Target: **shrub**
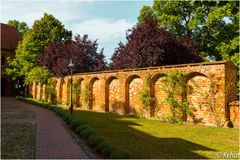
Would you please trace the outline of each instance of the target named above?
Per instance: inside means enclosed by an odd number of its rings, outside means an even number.
[[[65,111],[61,108],[56,108],[56,110],[55,110],[57,114],[58,115],[62,117],[64,115]]]
[[[110,153],[114,150],[114,147],[113,147],[108,143],[105,141],[103,141],[97,145],[96,148],[97,152],[101,153],[103,156],[108,157],[109,157]]]
[[[71,118],[72,118],[72,116],[69,112],[65,112],[62,116],[62,119],[67,123],[69,123]]]
[[[84,119],[78,119],[74,118],[69,122],[69,126],[72,127],[70,128],[74,130],[75,129],[79,126],[87,123],[86,122]]]
[[[97,133],[96,130],[95,130],[91,128],[88,128],[80,132],[80,136],[85,139],[86,139],[91,136],[94,135],[98,134]]]
[[[87,140],[87,144],[92,147],[95,147],[102,142],[106,141],[105,140],[104,138],[98,135],[94,135],[90,136]]]
[[[121,149],[116,149],[112,150],[112,151],[109,156],[110,159],[129,159],[130,157],[130,153],[128,151]]]
[[[76,118],[74,117],[73,117],[70,113],[68,117],[67,115],[66,124],[68,124],[69,125],[72,120]]]
[[[92,128],[87,124],[84,124],[80,126],[75,129],[75,133],[80,134],[81,132],[82,131],[86,129]]]

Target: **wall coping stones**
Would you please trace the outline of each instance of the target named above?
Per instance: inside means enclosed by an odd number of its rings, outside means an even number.
[[[123,72],[135,71],[150,70],[158,69],[175,68],[186,67],[199,66],[214,65],[218,64],[222,64],[233,63],[230,61],[217,61],[215,62],[209,62],[193,63],[181,64],[173,65],[169,65],[153,67],[137,68],[126,69],[116,70],[99,71],[95,72],[90,72],[78,73],[72,75],[74,76],[84,75],[93,74],[110,73]],[[66,76],[62,76],[64,77],[71,76],[69,75],[64,75]]]

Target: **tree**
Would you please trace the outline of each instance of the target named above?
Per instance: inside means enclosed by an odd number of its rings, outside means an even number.
[[[25,83],[28,84],[32,82],[38,82],[42,84],[47,84],[48,80],[48,79],[52,77],[52,75],[48,70],[46,67],[42,67],[36,66],[38,67],[34,67],[28,75],[25,80]]]
[[[177,38],[182,37],[186,37],[193,38],[200,45],[205,56],[213,56],[217,60],[231,60],[236,66],[239,65],[239,59],[236,58],[239,57],[239,1],[224,1],[220,0],[210,1],[200,1],[192,0],[190,1],[154,1],[153,7],[145,6],[141,9],[139,17],[138,16],[139,23],[142,23],[144,18],[145,17],[150,15],[158,19],[158,27],[164,27],[176,36]]]
[[[30,72],[34,72],[33,68],[37,67],[36,62],[39,56],[46,50],[48,45],[52,42],[66,42],[71,40],[71,35],[72,35],[71,31],[67,31],[64,27],[61,22],[52,16],[52,15],[45,13],[43,17],[40,19],[35,21],[31,29],[28,30],[24,36],[23,39],[19,44],[17,48],[15,58],[12,60],[8,60],[9,68],[6,69],[6,73],[11,76],[13,80],[21,78],[25,79],[25,83],[29,83],[29,81],[25,78],[30,76],[31,75],[35,75]]]
[[[54,75],[59,76],[70,74],[70,70],[68,67],[71,58],[72,59],[75,65],[73,73],[87,72],[94,71],[98,71],[106,69],[106,63],[104,60],[103,49],[99,52],[97,51],[98,47],[97,40],[93,41],[93,42],[89,40],[87,34],[82,37],[78,34],[73,40],[66,43],[51,43],[48,47],[48,48],[39,59],[38,61],[39,65],[44,66],[46,66]]]
[[[126,45],[120,43],[118,48],[116,48],[114,53],[111,59],[112,61],[111,67],[114,69],[131,68],[147,67],[151,66],[166,65],[186,63],[197,62],[201,62],[202,58],[197,54],[200,48],[190,39],[184,38],[177,40],[171,33],[167,31],[163,28],[158,28],[156,19],[150,17],[146,17],[144,23],[139,24],[132,29],[128,31],[127,37],[127,41]]]
[[[7,24],[11,26],[13,26],[17,28],[19,32],[21,39],[23,39],[23,37],[25,34],[29,29],[29,27],[28,27],[26,22],[18,22],[20,21],[13,19],[15,20],[9,20]]]

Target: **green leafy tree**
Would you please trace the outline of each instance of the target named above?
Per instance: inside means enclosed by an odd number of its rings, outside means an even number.
[[[7,24],[11,26],[13,26],[17,28],[19,32],[21,39],[23,39],[23,37],[25,34],[29,29],[29,27],[28,27],[26,22],[21,22],[17,20],[13,19],[15,20],[9,20]]]
[[[153,6],[145,6],[141,9],[139,17],[138,16],[139,24],[143,22],[144,17],[151,15],[157,18],[159,26],[164,27],[171,32],[177,37],[183,37],[183,36],[192,38],[198,42],[203,50],[202,55],[213,57],[217,60],[230,60],[237,66],[239,66],[239,46],[239,1],[222,1],[218,0],[210,1],[198,1],[194,0],[188,1],[166,1],[154,1]]]
[[[46,67],[42,67],[36,66],[38,67],[34,67],[28,75],[25,80],[25,83],[28,84],[35,81],[40,83],[41,84],[47,84],[48,80],[48,79],[52,77],[52,75]]]
[[[28,30],[24,36],[22,41],[19,44],[17,48],[15,58],[12,60],[8,59],[9,68],[6,69],[6,73],[11,76],[13,80],[21,78],[23,78],[26,85],[27,84],[31,82],[30,81],[35,79],[38,77],[34,78],[33,79],[33,75],[39,76],[34,72],[41,70],[40,68],[33,69],[38,66],[37,65],[37,60],[40,55],[46,50],[50,42],[54,42],[58,43],[70,41],[71,39],[72,33],[64,28],[64,25],[52,15],[45,13],[43,17],[40,19],[35,21],[32,27]],[[45,75],[45,72],[41,72],[44,73]],[[42,71],[44,70],[43,68]]]

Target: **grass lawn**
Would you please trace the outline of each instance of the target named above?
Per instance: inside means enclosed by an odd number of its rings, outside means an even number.
[[[104,136],[109,143],[124,148],[132,153],[132,158],[181,158],[221,158],[216,155],[222,152],[228,152],[239,153],[239,129],[230,128],[232,129],[226,128],[209,127],[197,125],[185,124],[186,125],[174,124],[153,120],[139,119],[132,117],[124,116],[108,113],[99,113],[87,111],[74,111],[74,115],[81,117],[87,120],[87,122],[103,136]]]

